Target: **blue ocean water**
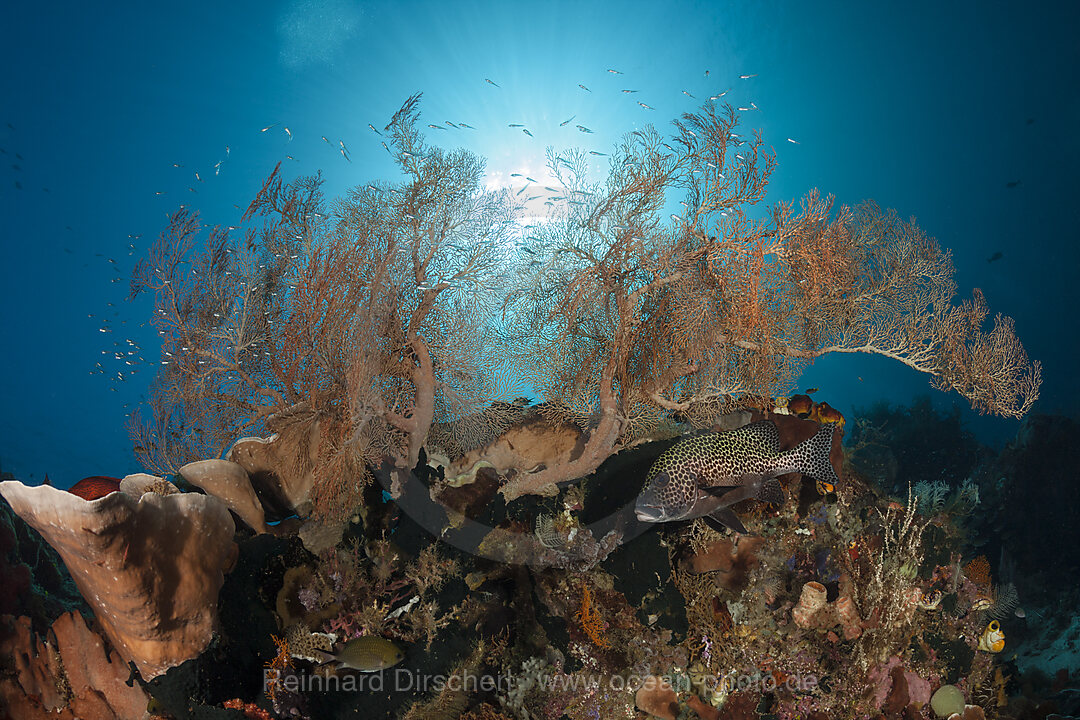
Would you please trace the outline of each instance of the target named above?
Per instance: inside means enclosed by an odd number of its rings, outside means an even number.
[[[553,2],[540,5],[443,2],[360,3],[335,0],[267,3],[107,4],[21,4],[7,8],[0,33],[0,204],[2,357],[0,361],[0,468],[32,483],[48,476],[61,487],[89,475],[121,476],[139,469],[125,427],[127,416],[143,404],[160,358],[147,301],[126,302],[131,267],[182,202],[200,211],[207,223],[233,224],[278,160],[290,175],[323,171],[328,195],[377,179],[396,180],[399,173],[367,124],[381,128],[409,95],[423,91],[422,124],[466,123],[474,128],[430,129],[429,140],[483,154],[492,187],[541,169],[546,145],[605,151],[623,134],[652,123],[665,132],[671,120],[716,93],[744,108],[743,128],[759,128],[779,159],[766,202],[797,199],[815,186],[846,204],[871,199],[917,221],[953,253],[961,297],[982,287],[993,311],[1011,315],[1030,355],[1044,364],[1040,411],[1073,413],[1078,390],[1075,366],[1079,340],[1072,291],[1077,270],[1078,53],[1073,37],[1079,11],[1067,3],[1007,3]],[[929,390],[926,377],[882,358],[847,356],[820,360],[801,379],[847,415],[880,399],[904,404]],[[965,408],[965,420],[988,443],[1014,436],[1019,422],[977,417]],[[967,406],[958,396],[934,393],[934,404]],[[598,155],[593,172],[601,179],[605,160]]]

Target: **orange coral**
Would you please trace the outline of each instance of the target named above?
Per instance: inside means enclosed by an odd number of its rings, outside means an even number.
[[[1007,706],[1008,702],[1008,696],[1006,690],[1007,684],[1012,675],[1005,675],[1000,667],[996,667],[993,681],[994,695],[994,704],[996,708],[1001,708]]]
[[[603,648],[610,648],[610,642],[603,634],[606,626],[597,610],[593,605],[589,588],[584,586],[580,610],[575,616],[585,633],[596,646]]]
[[[272,672],[269,677],[266,692],[269,699],[273,702],[276,698],[276,693],[278,685],[278,680],[285,670],[292,667],[292,659],[288,647],[288,643],[287,639],[271,635],[271,638],[279,650],[273,659],[266,663],[266,667]]]
[[[845,424],[845,418],[839,411],[832,407],[826,402],[822,402],[814,405],[809,418],[821,424],[833,424],[842,429]]]
[[[0,633],[5,637],[0,643],[0,654],[11,667],[5,669],[0,681],[0,717],[29,719],[72,720],[76,718],[126,718],[143,717],[149,697],[141,684],[126,685],[130,672],[129,667],[116,650],[109,650],[100,636],[88,628],[82,616],[75,611],[59,616],[44,637],[33,634],[30,618],[6,616],[0,622]]]
[[[787,408],[790,413],[801,418],[809,417],[813,409],[813,401],[808,395],[802,394],[791,396],[788,401]]]
[[[272,715],[266,710],[257,706],[253,703],[244,703],[241,699],[237,698],[223,702],[223,707],[227,709],[232,709],[241,711],[246,719],[253,720],[272,720]]]
[[[967,578],[980,587],[989,587],[991,582],[989,562],[983,554],[973,559],[965,566],[964,571]]]

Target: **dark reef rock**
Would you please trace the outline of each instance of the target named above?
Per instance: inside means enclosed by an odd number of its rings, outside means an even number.
[[[903,494],[908,483],[933,482],[943,481],[955,487],[971,476],[977,466],[987,456],[987,451],[964,426],[959,405],[945,412],[934,409],[929,396],[918,397],[910,406],[893,407],[883,402],[857,412],[860,421],[855,423],[848,443],[855,449],[851,456],[852,465],[864,476],[877,482],[885,491]]]
[[[58,554],[39,534],[17,515],[6,500],[0,498],[0,579],[0,614],[25,615],[32,619],[34,632],[44,634],[56,619],[66,612],[77,611],[89,617],[90,609],[81,596]]]
[[[1058,577],[1074,576],[1080,569],[1080,545],[1076,541],[1077,528],[1080,524],[1080,486],[1074,478],[1075,468],[1080,467],[1080,444],[1077,440],[1080,427],[1075,420],[1063,416],[1033,415],[1024,421],[1016,438],[986,471],[986,484],[1000,486],[1001,499],[995,524],[1015,563],[1020,577],[1046,571]]]
[[[279,538],[262,533],[242,542],[236,566],[227,576],[219,596],[220,633],[202,655],[170,670],[147,684],[147,689],[156,701],[175,718],[196,720],[239,717],[239,712],[214,706],[233,698],[261,698],[264,666],[277,653],[271,635],[280,632],[272,608],[286,568],[312,560],[297,538]]]

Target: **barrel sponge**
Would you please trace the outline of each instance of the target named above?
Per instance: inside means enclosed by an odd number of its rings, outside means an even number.
[[[18,515],[38,531],[61,556],[79,590],[93,610],[107,638],[125,660],[134,662],[143,678],[148,680],[201,653],[210,641],[217,617],[218,593],[237,556],[234,522],[225,504],[210,495],[176,492],[168,482],[149,475],[125,477],[120,490],[91,501],[47,485],[30,487],[16,481],[0,482],[0,491]]]
[[[267,533],[264,511],[245,469],[237,463],[219,459],[209,459],[189,463],[178,469],[178,473],[183,479],[207,493],[221,500],[249,526],[258,533]]]

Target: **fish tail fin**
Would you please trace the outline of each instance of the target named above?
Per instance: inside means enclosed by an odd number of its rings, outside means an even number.
[[[823,484],[835,486],[840,483],[832,463],[830,457],[836,429],[834,425],[823,425],[816,434],[791,450],[797,471]]]

